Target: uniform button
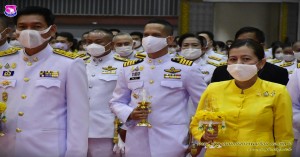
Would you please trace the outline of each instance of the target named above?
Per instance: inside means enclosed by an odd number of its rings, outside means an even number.
[[[158,60],[158,63],[162,63],[162,60]]]
[[[23,116],[24,114],[24,112],[19,112],[18,114],[19,116]]]
[[[23,59],[26,63],[29,59],[27,57],[24,57]]]
[[[38,60],[37,56],[36,58],[35,56],[33,59],[34,62],[37,62]]]
[[[155,66],[152,66],[149,68],[154,69],[155,69]]]
[[[31,79],[28,78],[24,78],[24,81],[27,82]]]
[[[93,77],[95,77],[95,74],[90,75]]]
[[[19,128],[16,128],[16,132],[19,133],[23,131]]]
[[[149,58],[148,63],[152,63],[152,60],[150,59]]]
[[[27,96],[24,94],[22,94],[21,98],[24,99],[26,99]]]
[[[89,88],[92,88],[92,86],[89,86]]]
[[[32,65],[32,62],[27,62],[27,65],[30,66]]]
[[[152,84],[154,83],[154,80],[150,80],[149,83]]]

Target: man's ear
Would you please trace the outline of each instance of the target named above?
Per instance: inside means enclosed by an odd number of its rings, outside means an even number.
[[[175,38],[173,37],[175,36],[169,36],[165,39],[167,39],[167,43],[168,45],[172,44]]]
[[[52,34],[49,34],[53,37],[54,37],[57,31],[57,27],[54,23],[50,29],[50,33]]]

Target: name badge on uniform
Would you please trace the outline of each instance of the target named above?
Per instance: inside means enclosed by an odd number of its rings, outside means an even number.
[[[59,71],[40,71],[40,77],[45,77],[58,78],[59,74]]]
[[[102,74],[116,74],[116,70],[117,68],[110,66],[106,67],[102,67],[103,71],[102,69]]]
[[[2,76],[7,77],[13,76],[14,75],[14,71],[3,71],[3,72]]]
[[[138,65],[135,69],[133,66],[131,70],[132,72],[132,77],[130,77],[130,80],[135,80],[140,79],[140,73],[142,72],[139,72],[143,70],[143,66],[142,65],[139,69]]]
[[[181,69],[177,69],[173,67],[169,68],[171,69],[164,69],[165,72],[172,73],[170,74],[164,74],[164,78],[169,79],[181,79],[181,74],[175,74],[181,72]]]

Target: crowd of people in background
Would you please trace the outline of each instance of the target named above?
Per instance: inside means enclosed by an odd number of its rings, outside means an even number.
[[[6,157],[27,155],[33,157],[43,156],[60,157],[64,156],[77,157],[118,157],[122,156],[133,157],[170,157],[201,156],[205,152],[207,156],[284,156],[299,155],[300,139],[300,113],[300,41],[288,42],[274,41],[270,47],[266,47],[264,33],[257,28],[248,26],[238,29],[233,39],[222,41],[215,40],[213,32],[204,30],[173,36],[173,26],[164,19],[153,19],[146,23],[143,32],[126,32],[113,28],[109,29],[101,28],[92,29],[82,34],[79,41],[69,32],[59,32],[54,22],[54,16],[49,9],[38,7],[28,7],[20,10],[14,20],[16,31],[9,29],[7,18],[0,16],[0,69],[3,74],[1,78],[2,103],[7,104],[7,111],[0,114],[1,121],[0,156]],[[199,131],[199,113],[205,110],[206,100],[216,96],[220,106],[217,110],[222,110],[228,117],[226,121],[227,136],[206,130]],[[269,146],[267,151],[259,151],[263,146],[225,147],[218,149],[204,149],[201,142],[211,142],[213,139],[222,142],[255,142],[264,141],[268,143],[289,143],[284,146]],[[140,108],[147,101],[151,102],[151,109]],[[41,119],[36,123],[32,120]],[[189,131],[191,135],[188,143]],[[144,122],[147,118],[149,123]]]

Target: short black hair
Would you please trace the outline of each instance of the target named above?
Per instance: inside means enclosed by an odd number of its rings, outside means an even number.
[[[173,36],[173,30],[174,32],[173,26],[166,20],[158,18],[156,18],[149,20],[146,24],[146,25],[148,24],[155,23],[163,25],[167,34],[171,36],[172,34]]]
[[[139,36],[142,40],[143,37],[143,33],[141,32],[136,32],[138,31],[134,32],[132,32],[130,33],[131,37],[133,35]]]
[[[8,16],[7,18],[4,14],[0,14],[0,26],[4,28],[7,28],[9,25]],[[1,33],[1,32],[0,31],[0,33]]]
[[[14,24],[17,25],[17,21],[20,16],[25,15],[39,15],[43,16],[48,26],[53,25],[54,23],[55,17],[52,12],[52,11],[47,8],[36,6],[29,6],[27,7],[26,7],[22,9],[18,10],[18,14],[15,16],[13,20],[14,20]]]
[[[239,48],[243,46],[245,46],[252,49],[254,52],[254,53],[259,60],[262,60],[264,58],[265,54],[264,49],[262,45],[256,41],[252,39],[244,39],[240,40],[235,40],[229,49],[228,54],[228,56],[229,58],[230,50],[235,48]]]
[[[181,48],[182,46],[182,44],[185,39],[191,37],[191,38],[195,38],[198,39],[199,42],[202,47],[205,45],[206,45],[206,39],[204,37],[196,35],[192,33],[186,33],[182,35],[181,35],[178,40],[178,44]]]
[[[196,33],[199,37],[200,34],[204,34],[208,35],[209,38],[213,41],[214,41],[214,36],[212,32],[208,31],[201,31]]]
[[[56,38],[59,36],[67,38],[67,39],[69,42],[73,42],[74,38],[73,34],[69,32],[61,32],[57,34]]]
[[[239,36],[246,33],[254,33],[256,37],[256,40],[260,43],[264,43],[265,41],[265,36],[263,32],[264,31],[262,31],[259,29],[254,27],[248,26],[244,27],[243,27],[236,32],[235,36],[235,40],[238,39]]]

